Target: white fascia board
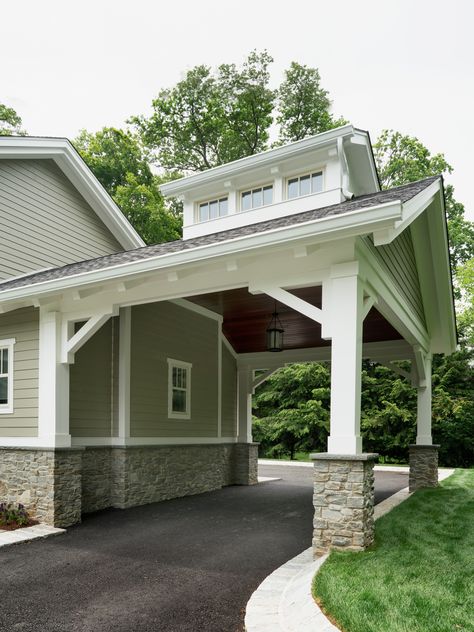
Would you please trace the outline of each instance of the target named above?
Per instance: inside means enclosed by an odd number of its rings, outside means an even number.
[[[144,242],[88,167],[70,142],[63,138],[50,138],[18,137],[12,136],[10,137],[0,137],[0,159],[50,159],[54,161],[64,174],[91,206],[110,231],[125,249],[130,249],[145,246]]]
[[[207,183],[214,180],[219,180],[240,174],[253,169],[278,162],[312,150],[333,142],[340,137],[350,136],[354,135],[354,128],[351,123],[338,128],[280,147],[262,152],[258,154],[239,159],[229,163],[161,185],[160,190],[165,197],[178,195],[190,189]]]
[[[127,276],[148,273],[184,264],[197,263],[202,264],[204,261],[231,254],[241,254],[245,251],[254,250],[258,248],[285,245],[290,241],[311,237],[321,241],[330,241],[346,237],[369,233],[379,228],[390,226],[401,217],[401,202],[391,202],[365,209],[360,209],[345,214],[326,217],[291,226],[281,227],[273,230],[240,237],[223,242],[200,246],[192,249],[161,255],[138,261],[123,263],[103,269],[84,272],[66,277],[29,285],[0,292],[0,303],[53,292],[62,292],[81,285],[120,279]]]
[[[354,129],[354,136],[350,140],[351,143],[362,144],[366,147],[368,154],[370,169],[375,187],[375,191],[381,191],[380,182],[378,174],[373,151],[368,133],[362,130],[358,129]]]

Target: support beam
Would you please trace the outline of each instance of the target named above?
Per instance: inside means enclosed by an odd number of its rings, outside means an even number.
[[[116,310],[110,309],[105,312],[101,312],[97,314],[92,315],[82,327],[70,339],[68,337],[70,326],[63,326],[63,341],[61,357],[61,362],[69,364],[74,362],[74,355],[109,319],[112,315],[116,315]],[[69,324],[65,322],[65,325]]]
[[[271,375],[281,367],[276,367],[267,370],[263,373],[257,377],[253,379],[252,384],[252,392],[254,393],[256,388],[267,380]]]
[[[119,369],[118,418],[118,432],[119,438],[125,445],[130,436],[130,394],[131,348],[131,307],[126,307],[121,309],[119,315],[120,319],[119,332]]]
[[[249,292],[254,293],[263,292],[275,300],[289,307],[315,321],[323,325],[323,311],[320,309],[279,287],[274,286],[258,287],[249,287]]]
[[[419,385],[417,389],[417,430],[416,445],[432,445],[432,432],[431,428],[432,422],[432,402],[431,357],[425,356],[423,360],[424,374],[423,385]]]
[[[252,443],[252,387],[251,372],[247,367],[238,369],[238,443]]]
[[[61,362],[62,318],[59,312],[48,312],[45,308],[41,308],[39,323],[39,390],[38,413],[38,437],[41,445],[47,447],[71,447],[71,438],[69,428],[69,365]]]
[[[363,304],[363,288],[359,277],[348,266],[334,266],[332,273],[331,302],[331,330],[332,336],[331,359],[331,392],[330,435],[328,439],[328,452],[332,454],[345,455],[357,455],[362,453],[362,443],[360,432],[361,380]]]

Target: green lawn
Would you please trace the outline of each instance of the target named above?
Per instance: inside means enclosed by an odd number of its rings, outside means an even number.
[[[474,632],[474,470],[458,470],[435,489],[421,490],[376,522],[376,543],[371,549],[361,553],[333,552],[314,580],[313,593],[325,612],[333,618],[344,632]]]

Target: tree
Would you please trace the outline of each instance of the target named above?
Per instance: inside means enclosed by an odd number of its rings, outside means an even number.
[[[23,135],[26,133],[22,129],[22,119],[13,108],[7,106],[1,103],[0,104],[0,135],[8,136],[13,135]]]
[[[233,64],[221,64],[215,72],[209,67],[202,65],[188,71],[184,79],[173,88],[162,90],[152,103],[153,113],[150,118],[139,116],[130,120],[137,128],[145,145],[155,152],[158,165],[172,172],[192,172],[201,171],[246,156],[251,155],[265,149],[269,136],[274,98],[274,92],[268,87],[269,79],[268,65],[274,60],[265,52],[259,53],[253,51],[240,69]]]
[[[171,177],[164,175],[159,177],[151,171],[148,155],[137,136],[128,131],[109,127],[105,128],[94,134],[82,130],[74,143],[80,154],[102,184],[119,206],[124,214],[147,244],[157,243],[179,239],[181,235],[181,217],[172,204],[167,205],[159,189],[159,185]]]
[[[317,134],[342,125],[347,122],[342,118],[334,119],[330,112],[331,104],[328,91],[324,90],[320,84],[321,79],[318,69],[292,62],[289,69],[285,71],[285,77],[277,92],[277,103],[278,115],[276,119],[279,129],[279,144],[301,140],[309,136]]]
[[[457,280],[460,290],[460,297],[458,309],[458,322],[459,334],[465,345],[474,348],[474,257],[458,268],[457,273]]]

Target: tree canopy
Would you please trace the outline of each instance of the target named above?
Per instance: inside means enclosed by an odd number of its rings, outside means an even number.
[[[22,120],[21,118],[14,109],[4,104],[0,103],[0,135],[8,136],[11,135],[24,135],[25,133],[22,127]]]

